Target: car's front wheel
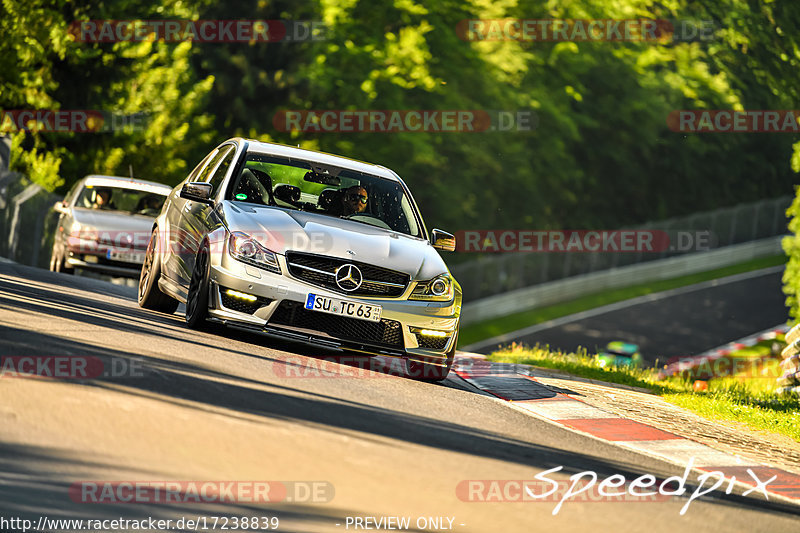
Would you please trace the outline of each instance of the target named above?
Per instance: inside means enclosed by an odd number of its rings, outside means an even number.
[[[160,277],[160,262],[158,229],[152,233],[145,256],[145,258],[140,275],[138,289],[138,302],[140,307],[171,314],[175,312],[179,304],[177,300],[162,292],[158,286],[158,281]]]
[[[455,355],[458,338],[457,331],[451,347],[448,352],[445,366],[440,366],[408,360],[406,362],[406,369],[408,376],[419,381],[432,382],[438,382],[444,380],[448,375],[453,364]]]
[[[207,326],[209,294],[210,260],[210,255],[208,243],[204,242],[199,249],[191,276],[186,305],[186,313],[185,317],[187,325],[191,328],[196,329],[203,329]]]

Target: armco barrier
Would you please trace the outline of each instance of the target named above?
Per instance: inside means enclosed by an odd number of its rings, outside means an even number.
[[[625,253],[599,250],[591,253],[571,252],[541,249],[541,235],[535,238],[533,230],[519,232],[508,243],[519,243],[521,248],[530,247],[529,251],[499,253],[502,246],[514,248],[514,244],[507,245],[504,231],[493,231],[494,238],[479,242],[494,253],[466,253],[466,250],[478,251],[472,238],[468,242],[467,233],[474,237],[477,229],[464,228],[460,247],[465,252],[447,258],[452,273],[459,281],[464,291],[464,304],[512,291],[528,288],[542,284],[627,266],[681,256],[694,251],[718,249],[777,236],[786,232],[787,224],[786,211],[794,197],[785,195],[777,198],[771,198],[663,220],[650,221],[641,225],[615,229],[651,232],[668,235],[671,246],[660,251]]]
[[[467,303],[462,307],[461,324],[466,325],[567,301],[596,292],[678,277],[728,266],[756,258],[782,254],[781,240],[784,236],[778,236],[701,252],[699,252],[582,275],[503,293]]]
[[[788,394],[795,394],[800,395],[800,324],[797,324],[787,333],[786,338],[787,345],[781,353],[783,360],[780,365],[783,373],[777,380],[778,387],[777,392]]]

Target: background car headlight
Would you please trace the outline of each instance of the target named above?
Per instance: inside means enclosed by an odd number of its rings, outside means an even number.
[[[229,252],[235,259],[254,266],[278,273],[282,273],[277,260],[276,254],[259,244],[255,239],[243,232],[232,232],[229,238]]]
[[[440,301],[450,301],[453,297],[454,291],[453,280],[447,273],[427,281],[419,282],[408,299],[415,300]]]

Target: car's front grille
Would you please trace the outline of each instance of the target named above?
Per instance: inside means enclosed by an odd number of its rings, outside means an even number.
[[[287,252],[287,264],[291,275],[308,283],[341,293],[356,296],[397,297],[403,295],[411,277],[402,273],[368,264],[330,257],[297,252]],[[342,265],[354,265],[360,270],[362,277],[362,285],[354,291],[343,291],[336,282],[336,272]]]
[[[435,350],[444,350],[450,338],[451,337],[434,337],[416,334],[418,344],[420,348]]]
[[[269,320],[267,325],[278,325],[291,326],[325,333],[335,338],[351,341],[358,341],[395,347],[404,347],[401,323],[393,320],[383,319],[379,322],[373,322],[304,309],[302,303],[289,301],[282,301]]]

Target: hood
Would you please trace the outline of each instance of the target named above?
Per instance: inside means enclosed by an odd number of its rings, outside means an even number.
[[[319,214],[271,207],[245,206],[224,201],[221,207],[224,220],[230,231],[240,231],[250,234],[266,247],[279,254],[284,254],[288,251],[299,251],[381,266],[410,275],[414,279],[429,279],[447,271],[447,267],[437,252],[427,241],[362,223]]]
[[[96,231],[100,241],[117,244],[122,246],[131,245],[136,248],[146,248],[155,219],[151,217],[118,211],[107,211],[79,208],[74,208],[72,212],[72,218],[83,226],[88,226]]]

